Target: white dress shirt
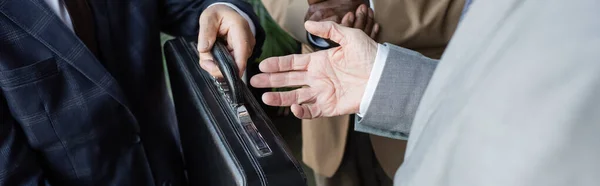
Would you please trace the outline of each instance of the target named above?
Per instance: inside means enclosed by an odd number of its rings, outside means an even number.
[[[71,19],[66,7],[66,6],[63,0],[44,0],[49,6],[68,27],[69,28],[73,31],[73,27]],[[255,26],[250,18],[246,13],[242,11],[236,6],[230,3],[217,2],[208,6],[208,7],[220,4],[226,5],[230,7],[239,13],[242,17],[248,21],[251,30],[253,34],[256,34],[256,30]]]

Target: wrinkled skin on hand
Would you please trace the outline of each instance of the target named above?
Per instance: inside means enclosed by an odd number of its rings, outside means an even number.
[[[364,93],[367,84],[377,51],[377,43],[361,30],[342,26],[333,22],[316,22],[308,21],[305,25],[307,31],[314,35],[334,41],[341,46],[313,53],[269,58],[260,63],[259,67],[262,73],[252,77],[250,81],[251,85],[259,88],[276,87],[303,87],[295,90],[284,92],[269,92],[264,94],[262,98],[267,105],[276,106],[289,106],[296,117],[306,119],[321,117],[328,117],[356,113],[359,109],[360,101]]]

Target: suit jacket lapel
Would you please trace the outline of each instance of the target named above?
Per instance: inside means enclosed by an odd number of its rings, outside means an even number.
[[[116,100],[127,107],[127,103],[121,90],[116,81],[93,54],[85,46],[78,38],[42,0],[0,0],[0,14],[4,15],[19,27],[39,41],[54,53],[58,59],[64,61],[71,65],[94,83],[102,88]]]

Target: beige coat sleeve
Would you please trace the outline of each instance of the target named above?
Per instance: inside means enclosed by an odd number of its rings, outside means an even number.
[[[373,0],[376,22],[380,24],[381,28],[377,40],[380,44],[385,42],[418,51],[426,56],[436,59],[440,57],[453,34],[456,28],[461,15],[465,0]]]
[[[426,56],[433,58],[439,58],[443,52],[453,33],[456,28],[461,15],[465,0],[372,0],[375,11],[375,21],[380,24],[381,28],[377,41],[381,43],[386,42],[407,48],[418,51]],[[303,26],[304,22],[304,17],[308,9],[308,2],[305,0],[262,0],[264,6],[278,24],[293,37],[297,40],[306,44],[306,32]]]

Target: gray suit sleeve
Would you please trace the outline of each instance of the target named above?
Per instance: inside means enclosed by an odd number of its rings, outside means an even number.
[[[428,58],[417,52],[386,43],[385,45],[390,48],[383,71],[367,111],[362,118],[357,118],[355,128],[356,131],[364,132],[386,137],[397,139],[407,139],[409,134],[416,111],[423,94],[438,63],[438,60]]]

